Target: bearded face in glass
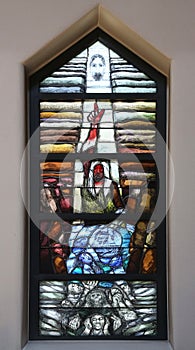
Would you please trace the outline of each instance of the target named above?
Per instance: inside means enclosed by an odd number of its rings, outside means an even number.
[[[105,61],[104,57],[98,54],[95,54],[91,59],[90,66],[91,74],[93,78],[95,81],[99,81],[103,79],[103,76],[105,72]]]
[[[104,176],[104,170],[103,165],[99,164],[97,164],[94,168],[93,173],[93,177],[95,182],[99,182],[103,180]]]

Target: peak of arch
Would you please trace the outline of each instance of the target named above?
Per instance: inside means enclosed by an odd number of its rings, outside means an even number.
[[[100,5],[98,5],[82,17],[63,32],[53,39],[23,63],[25,67],[28,76],[30,76],[36,72],[61,54],[93,31],[98,28],[103,31],[118,42],[163,74],[169,77],[170,64],[171,60],[134,31],[126,24],[116,17],[109,11]]]

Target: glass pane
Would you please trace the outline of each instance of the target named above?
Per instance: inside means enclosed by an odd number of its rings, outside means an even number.
[[[114,121],[116,130],[116,140],[118,143],[118,151],[121,153],[153,153],[156,147],[155,142],[156,133],[155,129],[156,117],[156,102],[117,102],[113,104],[114,117]]]
[[[129,255],[130,239],[134,230],[134,226],[118,221],[116,221],[109,224],[95,225],[88,226],[84,225],[72,226],[72,230],[69,242],[71,252],[67,261],[67,267],[68,273],[77,274],[111,274],[115,273],[122,274],[126,273],[126,271],[129,261]]]
[[[87,100],[83,102],[40,102],[40,151],[43,153],[114,153],[154,153],[156,146],[156,133],[155,129],[156,119],[156,102],[117,102],[113,103],[108,100]]]
[[[87,87],[86,92],[91,93],[98,93],[96,92],[108,93],[112,92],[111,90],[110,71],[109,52],[110,50],[100,42],[97,42],[90,47],[89,47],[88,52],[88,56],[87,79]]]
[[[74,162],[46,162],[44,163],[40,163],[41,177],[40,205],[40,210],[43,212],[69,212],[69,213],[73,212],[73,197],[74,175]]]
[[[43,80],[40,84],[40,92],[45,93],[81,93],[85,92],[85,85],[87,66],[87,50],[82,52],[82,53],[65,64],[47,78]]]
[[[143,213],[152,214],[156,201],[156,177],[155,162],[143,162],[145,163],[133,162],[124,162],[120,163],[115,159],[109,160],[96,158],[89,161],[83,161],[77,160],[70,162],[50,162],[40,163],[40,180],[41,184],[40,199],[40,208],[41,212],[54,212],[59,213],[63,212],[72,213],[90,213],[103,214],[108,213],[125,214],[129,213],[134,215]]]
[[[129,63],[114,52],[110,50],[111,76],[112,85],[113,89],[113,92],[118,93],[156,93],[156,85],[155,81],[151,80],[145,73],[139,71],[136,67]]]
[[[40,92],[45,93],[99,93],[97,92],[106,93],[156,93],[156,82],[133,65],[105,46],[101,42],[97,41],[74,58],[54,72],[40,83]]]
[[[153,224],[148,224],[148,222],[139,220],[135,225],[125,223],[123,220],[116,220],[108,224],[102,224],[90,225],[70,223],[60,221],[42,221],[40,227],[40,273],[47,273],[78,274],[101,274],[152,273],[156,273],[156,233],[153,229]]]
[[[135,230],[131,238],[130,247],[130,255],[128,264],[126,272],[131,274],[136,273],[141,273],[145,274],[150,273],[155,273],[157,270],[157,260],[156,237],[156,231],[153,230],[153,223],[149,225],[143,221],[138,221],[135,226]]]
[[[157,334],[157,309],[156,298],[157,294],[156,283],[152,281],[135,281],[131,282],[122,280],[113,282],[92,280],[88,281],[75,281],[41,281],[39,289],[40,302],[39,307],[39,334],[45,336],[51,335],[52,336],[105,336],[118,335],[129,336],[133,335],[138,337],[143,335],[148,336]]]
[[[85,101],[83,105],[83,119],[82,126],[79,143],[77,148],[77,152],[94,153],[116,153],[116,145],[114,133],[114,123],[113,118],[112,103],[109,101],[92,101]]]
[[[40,102],[40,151],[43,153],[74,153],[79,139],[80,131],[82,120],[82,106],[81,102]]]
[[[69,240],[72,228],[70,224],[66,222],[60,221],[42,221],[40,225],[40,273],[67,273],[67,269],[66,262],[70,254]]]
[[[132,214],[140,213],[147,214],[152,214],[156,203],[156,177],[155,162],[146,162],[142,163],[136,162],[124,162],[120,164],[120,185],[122,198],[125,206],[126,211]]]

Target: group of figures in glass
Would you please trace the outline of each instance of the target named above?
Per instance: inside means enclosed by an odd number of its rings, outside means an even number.
[[[156,334],[156,286],[154,282],[129,282],[122,280],[114,282],[96,281],[74,281],[67,282],[55,282],[43,281],[40,285],[40,324],[41,334],[55,335],[82,336],[86,336],[90,335],[94,336],[113,335],[152,335]]]

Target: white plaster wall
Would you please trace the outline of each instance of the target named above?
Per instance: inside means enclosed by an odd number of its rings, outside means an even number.
[[[27,249],[24,245],[27,230],[24,220],[24,212],[19,183],[20,164],[25,142],[25,118],[24,75],[22,63],[52,39],[63,31],[99,3],[101,4],[163,53],[172,58],[171,81],[171,101],[170,146],[176,172],[175,191],[170,216],[170,233],[169,237],[170,245],[170,289],[171,303],[170,307],[171,323],[171,338],[175,350],[194,350],[194,329],[195,319],[194,302],[195,288],[194,268],[195,264],[194,199],[194,140],[195,124],[194,108],[195,90],[195,16],[195,0],[106,0],[102,1],[90,0],[36,0],[32,1],[20,0],[1,0],[0,5],[0,99],[1,103],[0,116],[1,123],[0,132],[1,167],[0,176],[1,199],[0,208],[1,217],[0,292],[0,350],[20,350],[26,338],[25,325],[27,321],[23,316],[25,295],[23,291],[24,273],[28,267],[24,265],[24,256]]]

